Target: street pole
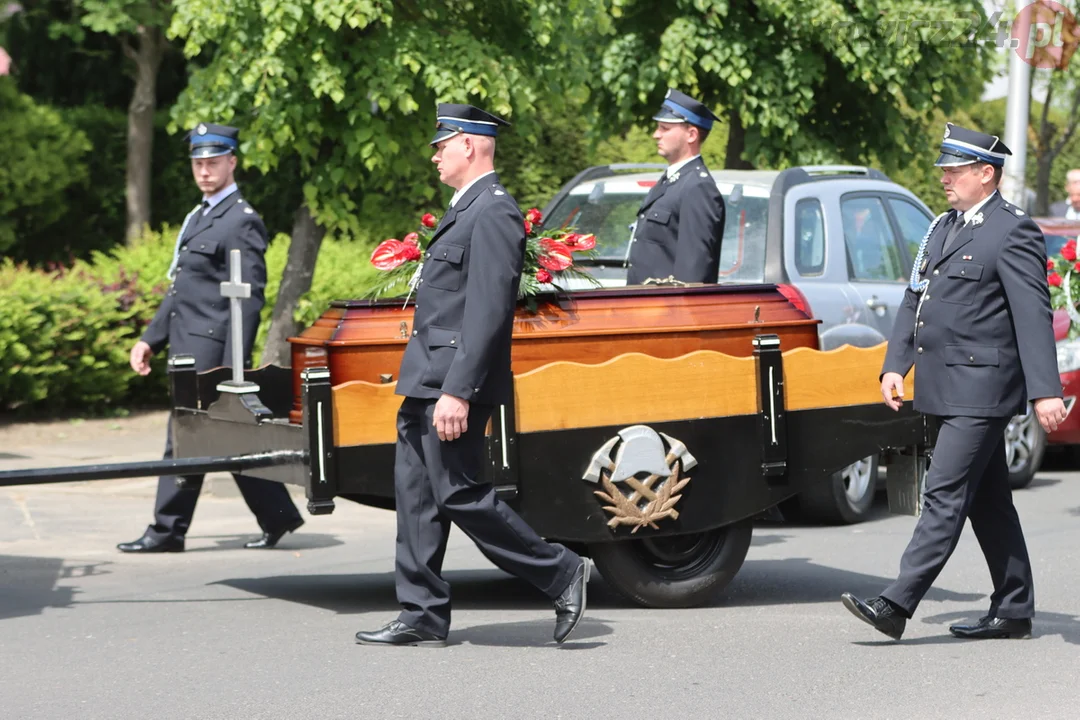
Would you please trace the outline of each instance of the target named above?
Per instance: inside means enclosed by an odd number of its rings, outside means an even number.
[[[1014,34],[1019,38],[1027,38],[1020,48],[1009,48],[1009,77],[1006,112],[1004,141],[1013,154],[1006,157],[1001,188],[1002,197],[1018,207],[1026,209],[1025,176],[1028,122],[1031,90],[1030,86],[1032,66],[1022,57],[1021,52],[1027,50],[1034,41],[1030,16],[1018,13],[1016,19],[1020,26]]]

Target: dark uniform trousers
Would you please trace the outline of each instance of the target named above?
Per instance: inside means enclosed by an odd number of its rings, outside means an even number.
[[[396,583],[397,597],[403,608],[399,620],[407,625],[443,636],[449,632],[451,613],[450,585],[440,576],[451,522],[459,526],[492,562],[505,571],[525,579],[554,600],[566,588],[581,561],[563,545],[547,543],[516,513],[496,497],[493,485],[482,481],[482,464],[486,425],[494,407],[470,403],[467,431],[454,442],[441,441],[433,424],[434,400],[406,397],[399,411],[397,423],[398,435],[395,468],[395,486],[397,521]]]
[[[1028,619],[1034,616],[1034,600],[1032,570],[1018,515],[1013,504],[1005,452],[1004,432],[1010,417],[928,416],[939,428],[925,487],[922,511],[911,540],[903,555],[898,579],[881,594],[911,616],[955,549],[968,518],[985,557],[994,587],[989,615],[1006,619]]]
[[[147,535],[159,540],[171,537],[185,537],[191,523],[205,475],[184,476],[186,481],[183,488],[176,486],[177,476],[163,476],[159,478],[155,507],[155,523],[147,528]],[[243,498],[263,531],[272,533],[294,527],[302,519],[285,486],[271,481],[233,474]],[[173,458],[172,441],[172,417],[168,423],[167,438],[163,458],[167,460]]]

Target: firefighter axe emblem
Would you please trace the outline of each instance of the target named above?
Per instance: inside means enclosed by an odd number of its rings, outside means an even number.
[[[632,534],[646,526],[658,530],[657,522],[666,518],[677,519],[679,514],[675,507],[682,497],[681,492],[691,480],[682,474],[697,465],[697,461],[681,441],[641,424],[623,429],[595,452],[582,479],[602,486],[593,493],[606,504],[603,509],[611,515],[608,525],[613,529],[621,525],[632,526]]]

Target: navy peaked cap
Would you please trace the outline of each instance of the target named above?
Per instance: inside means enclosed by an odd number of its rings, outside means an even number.
[[[663,102],[661,109],[653,119],[657,121],[671,123],[688,123],[706,130],[711,130],[714,121],[721,120],[708,107],[691,97],[675,89],[669,89]]]
[[[1004,165],[1005,159],[1011,152],[998,137],[958,126],[947,122],[943,138],[939,150],[940,154],[934,165],[940,167],[960,166],[981,162],[1000,167]]]
[[[433,145],[458,134],[469,134],[496,137],[498,125],[509,126],[510,123],[492,114],[471,105],[440,103],[437,110],[436,133],[429,144]]]
[[[215,157],[231,153],[235,153],[239,145],[239,129],[232,127],[209,123],[200,123],[185,136],[190,146],[190,157],[194,159]]]

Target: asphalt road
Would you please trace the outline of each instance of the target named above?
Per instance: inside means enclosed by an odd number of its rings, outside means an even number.
[[[843,590],[872,596],[894,575],[915,519],[885,514],[860,526],[830,528],[761,524],[743,569],[716,605],[692,610],[646,610],[621,601],[594,572],[587,617],[569,642],[559,648],[552,643],[553,610],[535,590],[495,569],[455,529],[445,563],[456,601],[450,648],[374,648],[355,645],[354,632],[379,626],[396,615],[392,568],[394,537],[393,514],[342,501],[331,517],[313,517],[275,551],[249,551],[240,546],[258,530],[236,493],[203,493],[185,554],[134,557],[116,552],[115,542],[137,538],[149,518],[154,482],[146,479],[0,489],[0,714],[1,718],[140,718],[626,718],[1070,718],[1080,716],[1080,476],[1061,462],[1040,474],[1031,488],[1015,495],[1035,565],[1038,612],[1033,640],[966,642],[948,636],[948,623],[979,616],[988,604],[989,578],[970,530],[899,644],[850,617],[838,600]],[[144,454],[159,452],[157,440]]]

